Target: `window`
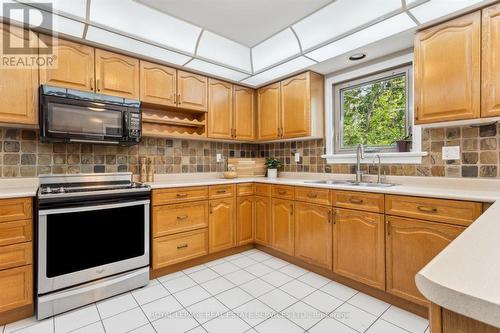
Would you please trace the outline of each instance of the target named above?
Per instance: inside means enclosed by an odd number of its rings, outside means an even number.
[[[405,139],[411,131],[410,127],[412,116],[410,111],[411,91],[411,66],[404,66],[396,69],[335,85],[334,90],[334,136],[335,153],[348,153],[353,152],[358,144],[363,144],[371,151],[396,151],[396,141]]]

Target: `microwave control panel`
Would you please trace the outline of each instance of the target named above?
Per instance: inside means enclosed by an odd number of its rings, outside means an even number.
[[[129,129],[128,127],[129,132],[129,136],[132,138],[139,138],[141,135],[140,131],[141,131],[140,113],[134,113],[130,112],[129,115]]]

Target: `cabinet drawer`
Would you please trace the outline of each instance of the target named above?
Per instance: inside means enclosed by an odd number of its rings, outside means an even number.
[[[32,265],[1,271],[0,272],[0,296],[0,313],[6,311],[18,308],[32,303],[33,295],[33,281],[32,276],[33,274]]]
[[[303,201],[308,202],[325,205],[332,205],[331,200],[330,191],[326,189],[311,188],[303,187],[295,187],[295,201]]]
[[[0,270],[22,266],[27,265],[32,263],[32,244],[33,243],[29,242],[1,247],[0,248]]]
[[[207,185],[202,187],[195,187],[177,188],[167,189],[153,190],[153,193],[152,197],[153,201],[153,205],[159,205],[171,203],[184,202],[208,199],[208,189]]]
[[[0,200],[0,222],[19,220],[30,219],[32,218],[32,198],[21,198],[19,199],[8,199]]]
[[[193,203],[158,206],[153,207],[153,237],[158,237],[180,232],[196,229],[208,227],[208,201],[204,201]]]
[[[347,191],[332,191],[333,203],[336,207],[367,211],[371,212],[382,213],[384,212],[384,195],[382,194],[361,192]]]
[[[14,221],[4,222],[0,223],[0,246],[2,246],[20,243],[31,241],[32,237],[32,220],[21,220],[19,221]]]
[[[215,199],[229,197],[233,196],[234,192],[234,185],[232,184],[229,184],[225,185],[220,185],[210,186],[209,189],[209,198],[211,199]]]
[[[275,197],[284,199],[293,200],[294,198],[294,187],[292,186],[272,185],[272,196]]]
[[[157,238],[153,240],[153,269],[157,269],[188,260],[208,254],[208,228],[183,233]]]
[[[404,196],[392,195],[387,195],[386,200],[386,214],[420,219],[460,225],[464,226],[468,226],[480,216],[482,212],[482,204],[477,202],[472,202],[451,200],[428,198]]]
[[[264,196],[270,196],[271,194],[271,185],[263,184],[256,183],[254,188],[255,194],[255,195]]]
[[[238,184],[237,187],[237,196],[253,195],[254,193],[254,184],[252,183],[248,183],[244,184]]]

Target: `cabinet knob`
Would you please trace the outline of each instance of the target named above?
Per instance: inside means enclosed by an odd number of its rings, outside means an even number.
[[[188,194],[186,193],[177,193],[176,197],[177,196],[179,198],[183,198],[188,196]]]
[[[188,244],[181,244],[177,246],[177,249],[181,249],[189,247],[188,246]]]
[[[179,215],[181,216],[177,216],[177,220],[186,220],[188,217],[188,215]]]
[[[354,204],[361,204],[363,203],[363,199],[351,198],[350,197],[349,201]]]
[[[435,213],[437,212],[437,208],[433,207],[430,207],[419,205],[418,204],[417,209],[420,211],[428,213]]]

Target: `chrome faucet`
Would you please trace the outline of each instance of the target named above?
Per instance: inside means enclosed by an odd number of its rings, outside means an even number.
[[[365,158],[364,152],[364,148],[363,144],[358,144],[356,152],[356,183],[358,183],[362,182],[362,179],[363,173],[361,170],[361,160]]]
[[[377,182],[378,184],[382,183],[381,178],[381,158],[379,154],[378,154],[375,156],[378,160],[378,167]]]

